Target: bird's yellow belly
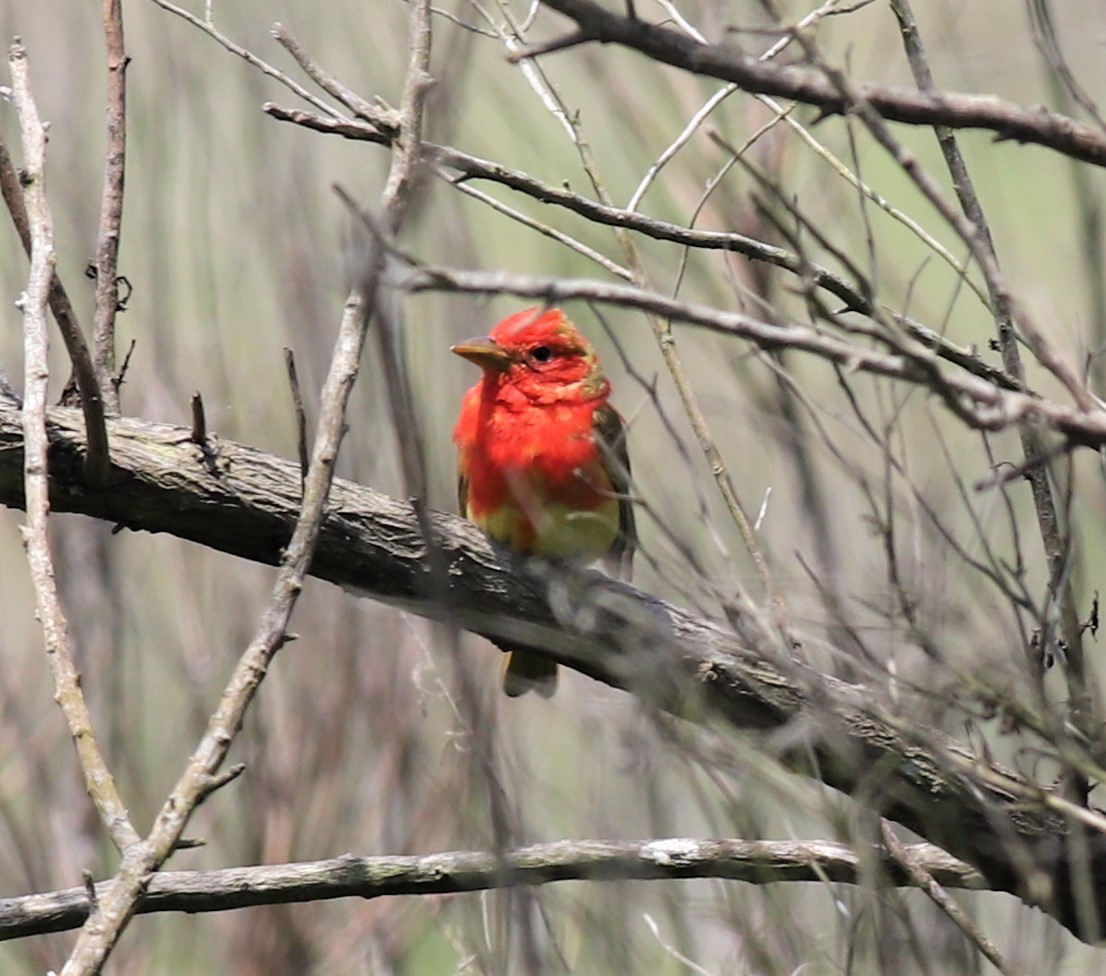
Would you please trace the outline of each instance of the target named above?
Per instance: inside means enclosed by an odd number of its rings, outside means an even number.
[[[581,558],[593,561],[609,552],[618,535],[619,509],[617,498],[604,500],[594,509],[582,509],[544,500],[530,511],[522,507],[508,504],[474,519],[490,536],[519,551],[530,552],[556,559]]]

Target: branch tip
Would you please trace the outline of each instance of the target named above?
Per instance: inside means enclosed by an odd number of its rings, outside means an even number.
[[[191,398],[191,413],[192,423],[190,435],[190,440],[197,445],[206,449],[208,436],[207,432],[205,410],[202,397],[199,391],[195,391]]]

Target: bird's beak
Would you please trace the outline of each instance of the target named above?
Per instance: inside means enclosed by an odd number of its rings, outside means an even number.
[[[478,337],[451,346],[452,352],[474,363],[483,369],[506,373],[514,361],[511,354],[488,337]]]

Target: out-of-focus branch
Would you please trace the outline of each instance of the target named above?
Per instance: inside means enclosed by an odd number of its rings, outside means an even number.
[[[41,625],[58,701],[75,744],[87,790],[110,837],[121,851],[138,838],[94,735],[91,718],[80,685],[80,677],[73,660],[67,621],[60,605],[48,536],[49,511],[46,410],[48,379],[48,336],[46,312],[55,266],[53,224],[46,193],[45,172],[46,129],[40,120],[30,88],[26,51],[18,41],[9,50],[13,98],[20,122],[24,159],[24,197],[31,247],[31,264],[28,285],[20,301],[24,318],[24,398],[21,425],[24,442],[22,482],[28,519],[23,535],[35,598],[37,616]]]
[[[920,856],[915,848],[909,848],[900,842],[890,825],[883,821],[881,827],[881,834],[889,858],[916,886],[920,887],[947,916],[997,969],[1006,976],[1013,973],[1012,968],[991,940],[987,938],[965,909],[952,899],[945,889],[950,886],[939,881],[924,863],[924,851]]]
[[[990,884],[1040,905],[1075,932],[1092,937],[1103,920],[1080,915],[1070,881],[1078,857],[1079,880],[1104,896],[1087,904],[1106,904],[1106,826],[1090,812],[1064,803],[1046,788],[1005,771],[932,729],[920,729],[882,709],[871,693],[792,662],[785,647],[750,647],[717,626],[593,572],[573,571],[530,559],[520,564],[495,554],[478,528],[455,517],[431,512],[434,539],[449,567],[446,594],[430,572],[424,532],[409,503],[336,480],[310,571],[314,575],[399,607],[500,639],[524,644],[606,683],[630,689],[647,703],[690,718],[712,717],[735,728],[785,731],[777,740],[780,759],[858,798],[981,870]],[[108,520],[131,529],[170,533],[225,552],[267,563],[279,562],[300,510],[299,465],[221,439],[207,453],[193,442],[188,429],[121,418],[108,421],[119,488],[111,492],[81,492],[83,432],[76,412],[56,407],[48,413],[54,506]],[[22,436],[17,407],[0,399],[0,503],[22,506]]]
[[[761,884],[780,882],[871,883],[871,860],[876,858],[888,883],[902,886],[916,883],[886,851],[872,850],[864,861],[854,848],[828,841],[761,841],[664,838],[645,841],[560,841],[499,853],[459,851],[420,856],[346,856],[320,861],[199,871],[164,872],[154,877],[137,905],[136,914],[163,912],[212,912],[264,905],[314,901],[346,897],[368,898],[482,891],[522,885],[540,885],[567,880],[609,881],[714,878]],[[76,928],[88,917],[88,891],[81,887],[0,900],[0,941]],[[903,849],[910,862],[943,888],[981,890],[987,886],[980,873],[930,844],[917,844]],[[106,892],[106,884],[96,885],[97,896]]]
[[[720,44],[701,44],[688,36],[641,19],[612,13],[591,0],[543,0],[544,5],[572,19],[581,30],[577,42],[617,43],[658,61],[701,75],[735,83],[746,92],[781,97],[818,107],[824,115],[842,114],[851,108],[851,102],[820,70],[763,62]],[[1039,145],[1098,166],[1106,166],[1106,133],[1095,127],[1041,108],[1028,109],[992,96],[923,91],[871,84],[857,85],[862,98],[886,120],[916,125],[943,125],[953,128],[973,128],[993,131],[997,138]]]
[[[1064,532],[1050,478],[1049,462],[1030,465],[1025,474],[1031,488],[1043,550],[1049,566],[1049,582],[1052,598],[1058,606],[1060,638],[1064,644],[1063,668],[1069,691],[1068,712],[1071,722],[1088,742],[1099,738],[1099,722],[1095,715],[1095,701],[1084,656],[1082,627],[1070,567],[1070,546]],[[962,212],[974,227],[979,246],[998,271],[998,259],[988,221],[954,132],[946,126],[937,126],[936,133]],[[994,314],[997,338],[1006,370],[1015,377],[1025,377],[1015,324],[1015,309],[1011,298],[993,275],[985,275]],[[892,9],[898,20],[910,64],[920,89],[933,90],[934,82],[920,33],[909,0],[892,0]],[[1018,430],[1024,460],[1042,458],[1048,452],[1040,432],[1029,425],[1021,425]],[[1045,364],[1060,376],[1055,366],[1059,359],[1043,336],[1031,336],[1031,346]],[[1071,793],[1085,801],[1090,786],[1084,779],[1069,770]],[[1067,384],[1086,390],[1084,379],[1071,375]],[[1052,635],[1046,632],[1042,638],[1047,646],[1052,643]],[[1050,618],[1042,622],[1047,630],[1051,628]],[[1094,402],[1089,395],[1084,403]]]
[[[1050,0],[1028,0],[1026,6],[1035,43],[1054,78],[1062,85],[1066,97],[1064,101],[1077,103],[1102,131],[1106,133],[1106,121],[1094,100],[1077,78],[1068,61],[1058,34],[1055,18],[1050,7]]]

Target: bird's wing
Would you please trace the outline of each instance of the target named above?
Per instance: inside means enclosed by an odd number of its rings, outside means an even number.
[[[628,451],[625,424],[620,414],[607,403],[595,410],[593,417],[593,433],[606,470],[619,503],[619,534],[606,558],[618,571],[618,576],[628,581],[632,575],[632,559],[638,542],[633,504],[630,493],[631,487],[631,468]]]

